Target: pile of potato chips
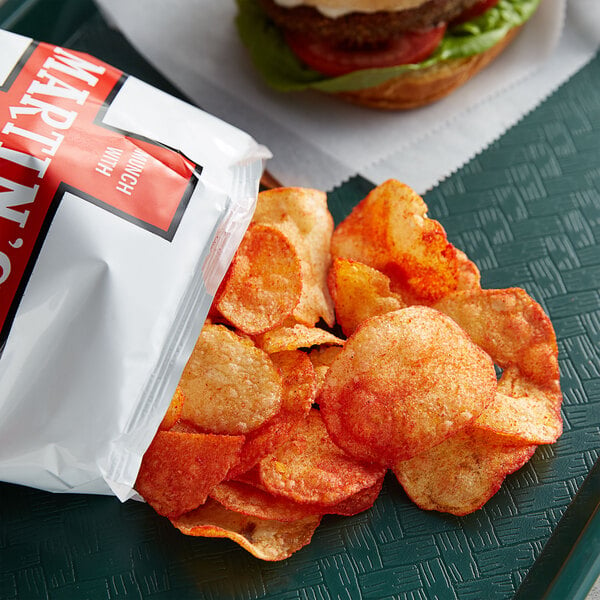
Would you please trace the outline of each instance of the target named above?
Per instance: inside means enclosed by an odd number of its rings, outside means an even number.
[[[562,432],[560,387],[555,333],[542,308],[522,289],[482,290],[478,270],[465,254],[449,243],[440,222],[427,218],[425,202],[408,187],[392,179],[373,190],[335,230],[324,193],[310,189],[280,188],[260,193],[254,218],[221,286],[170,407],[143,460],[135,487],[148,503],[184,533],[197,536],[230,538],[259,558],[280,561],[307,544],[324,514],[352,515],[372,507],[388,470],[392,470],[410,498],[421,508],[464,515],[481,507],[499,488],[505,476],[525,465],[539,444],[553,443]]]

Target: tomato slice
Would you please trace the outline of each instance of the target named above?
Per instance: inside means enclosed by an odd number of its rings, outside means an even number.
[[[364,69],[386,67],[420,62],[430,56],[440,43],[446,30],[446,24],[442,24],[433,28],[421,31],[409,32],[393,39],[381,46],[374,48],[354,49],[350,50],[338,47],[325,41],[317,40],[301,35],[288,33],[285,38],[289,46],[302,62],[311,68],[325,75],[332,76],[337,76]]]
[[[462,13],[456,18],[452,21],[452,25],[462,23],[468,21],[477,17],[498,4],[499,0],[482,0],[477,3]]]

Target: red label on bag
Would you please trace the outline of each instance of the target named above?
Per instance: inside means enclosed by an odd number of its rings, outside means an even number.
[[[5,342],[20,300],[53,217],[65,193],[78,197],[169,241],[173,238],[202,168],[176,151],[140,136],[106,125],[103,120],[111,103],[126,79],[122,72],[90,56],[45,44],[32,44],[0,89],[0,351]]]

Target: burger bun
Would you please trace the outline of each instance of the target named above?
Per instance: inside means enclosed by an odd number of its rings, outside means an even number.
[[[468,57],[451,59],[437,63],[429,67],[413,71],[407,71],[396,77],[376,86],[352,91],[338,92],[334,95],[346,101],[362,106],[380,109],[396,110],[413,109],[430,104],[446,96],[465,83],[497,57],[512,41],[522,27],[513,27],[503,39],[486,51]]]

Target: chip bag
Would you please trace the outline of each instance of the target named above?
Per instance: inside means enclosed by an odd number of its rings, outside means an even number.
[[[88,55],[0,31],[0,479],[52,491],[111,493],[124,500],[135,495],[133,487],[142,457],[161,424],[218,287],[252,217],[263,164],[271,153],[243,132]]]

